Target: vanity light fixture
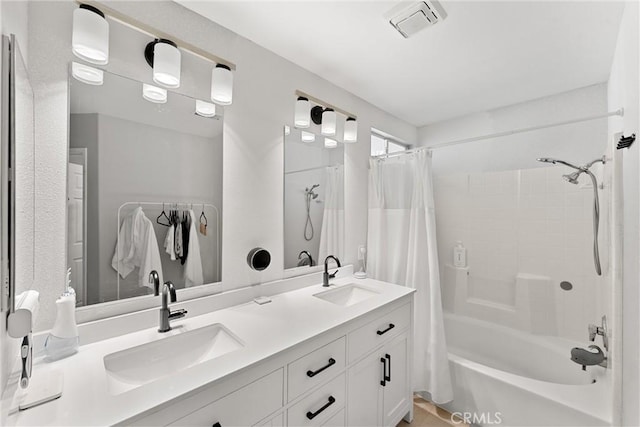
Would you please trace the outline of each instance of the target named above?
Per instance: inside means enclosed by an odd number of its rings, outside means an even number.
[[[103,85],[104,75],[103,70],[98,69],[87,65],[75,62],[72,62],[72,76],[79,81],[87,84],[94,85]]]
[[[79,58],[87,62],[98,65],[107,65],[109,58],[109,25],[105,18],[104,13],[95,7],[85,4],[80,4],[79,8],[74,11],[73,16],[72,45],[72,52]]]
[[[315,141],[315,134],[311,133],[312,132],[301,131],[301,138],[302,142],[310,143]]]
[[[233,74],[230,67],[219,62],[213,69],[212,73],[211,92],[211,100],[221,105],[232,105],[233,89]]]
[[[145,48],[144,55],[147,62],[153,69],[153,81],[161,85],[170,88],[177,88],[180,86],[181,68],[181,54],[175,42],[167,39],[157,39],[147,44]]]
[[[357,120],[353,117],[348,117],[345,122],[343,142],[347,143],[353,143],[357,142]]]
[[[308,97],[300,96],[296,99],[295,110],[294,125],[298,128],[308,128],[310,125],[310,109],[311,111],[310,104]]]
[[[284,135],[286,136],[290,135],[291,130],[289,125],[284,125]]]
[[[324,140],[324,144],[325,148],[336,148],[337,146],[337,141],[333,139],[329,138],[325,138]]]
[[[336,133],[336,114],[333,108],[325,108],[322,114],[322,118],[321,131],[322,134],[328,136],[334,136]]]
[[[216,105],[212,103],[196,99],[195,115],[196,114],[203,117],[210,118],[215,117],[216,113]]]
[[[167,103],[167,91],[168,90],[151,85],[145,83],[143,86],[143,98],[153,103]]]

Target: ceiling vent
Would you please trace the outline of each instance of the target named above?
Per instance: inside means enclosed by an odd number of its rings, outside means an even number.
[[[432,26],[444,19],[448,16],[438,1],[434,0],[427,0],[418,2],[402,2],[384,15],[388,19],[390,23],[404,38],[408,38],[425,28]]]

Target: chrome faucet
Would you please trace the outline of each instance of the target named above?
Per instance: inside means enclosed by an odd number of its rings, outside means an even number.
[[[330,255],[325,258],[324,264],[323,283],[323,287],[327,287],[331,284],[329,284],[329,280],[335,277],[338,271],[337,269],[334,273],[329,274],[328,270],[328,263],[330,259],[332,259],[336,262],[338,267],[342,267],[341,266],[339,259],[332,255]]]
[[[310,267],[314,267],[314,261],[311,255],[308,251],[304,250],[299,253],[298,258],[300,261],[297,266],[302,266],[307,265]],[[307,257],[304,259],[300,259],[304,256]]]
[[[159,332],[166,332],[171,330],[170,321],[173,320],[185,317],[187,313],[187,311],[183,309],[172,311],[168,308],[169,298],[172,303],[177,301],[176,292],[173,284],[170,280],[164,283],[162,290],[162,305],[159,311]],[[157,296],[160,294],[160,286],[158,273],[154,269],[149,276],[149,282],[154,284],[154,295]]]

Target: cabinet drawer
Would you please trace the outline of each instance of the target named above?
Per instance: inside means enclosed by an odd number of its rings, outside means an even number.
[[[348,334],[349,363],[372,350],[378,345],[401,332],[409,326],[411,321],[410,316],[411,316],[410,303],[391,312],[379,319],[373,321]]]
[[[346,385],[345,374],[343,373],[294,405],[287,412],[287,425],[300,427],[309,426],[322,426],[327,422],[340,410],[345,407],[345,389]]]
[[[346,426],[345,419],[345,409],[342,409],[328,420],[322,427],[344,427]]]
[[[283,369],[279,369],[270,374],[257,380],[210,404],[176,421],[171,425],[188,426],[205,426],[209,427],[218,423],[221,427],[238,426],[249,426],[254,424],[281,408],[283,404]]]
[[[291,401],[307,390],[321,383],[334,376],[344,368],[346,356],[346,338],[342,337],[300,358],[288,365],[288,401]]]

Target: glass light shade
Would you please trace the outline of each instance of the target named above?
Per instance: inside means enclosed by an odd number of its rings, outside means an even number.
[[[337,141],[330,138],[325,138],[324,142],[324,146],[327,148],[336,148],[337,146]]]
[[[143,84],[143,98],[153,103],[167,103],[167,93],[166,89],[161,88],[151,85],[147,84]]]
[[[215,117],[216,113],[216,106],[215,104],[200,100],[196,100],[196,105],[195,110],[196,114],[200,116],[209,118],[211,117]]]
[[[314,142],[315,140],[315,134],[311,133],[312,132],[301,131],[301,138],[302,142],[308,142],[306,143]]]
[[[87,84],[94,85],[103,85],[104,75],[103,70],[92,67],[76,62],[72,62],[72,76],[79,81]]]
[[[105,18],[97,12],[84,5],[74,11],[73,16],[72,51],[79,58],[90,63],[100,65],[107,65],[109,58],[109,25]]]
[[[181,66],[181,54],[178,48],[166,42],[159,42],[154,45],[153,68],[153,80],[157,83],[170,88],[177,88],[180,86]]]
[[[357,141],[357,122],[355,118],[350,117],[345,120],[344,134],[343,141],[347,143],[353,143]]]
[[[309,100],[305,97],[301,96],[297,98],[295,106],[295,110],[294,125],[298,128],[309,128],[311,119],[310,116],[310,104]]]
[[[211,100],[221,105],[232,105],[233,87],[233,74],[229,67],[222,64],[217,64],[212,71],[211,94]]]
[[[336,133],[336,122],[337,120],[335,110],[328,108],[324,110],[322,115],[321,134],[329,136],[334,136]]]

